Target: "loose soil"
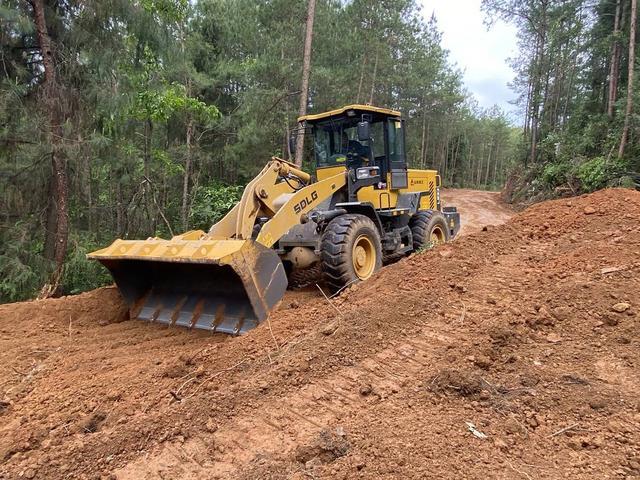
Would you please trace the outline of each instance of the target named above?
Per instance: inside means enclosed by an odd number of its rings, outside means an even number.
[[[214,335],[128,320],[116,288],[105,288],[73,297],[0,306],[0,478],[81,479],[292,479],[413,478],[478,479],[637,478],[640,474],[640,192],[619,189],[535,205],[498,226],[490,226],[385,268],[369,281],[352,287],[330,302],[309,292],[291,292],[269,321],[242,337]]]

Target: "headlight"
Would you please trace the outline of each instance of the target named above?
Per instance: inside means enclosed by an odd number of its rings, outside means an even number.
[[[369,178],[378,177],[379,175],[379,167],[374,166],[372,167],[361,167],[356,170],[356,179],[361,180]]]

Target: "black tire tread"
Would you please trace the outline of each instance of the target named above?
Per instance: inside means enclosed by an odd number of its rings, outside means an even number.
[[[436,221],[444,221],[445,241],[449,242],[449,230],[444,215],[438,211],[430,210],[424,210],[416,213],[410,220],[410,227],[412,231],[413,241],[413,248],[414,252],[424,248],[429,242],[429,238],[432,227]]]
[[[381,242],[379,234],[373,221],[364,215],[356,214],[344,214],[332,220],[327,226],[323,234],[321,242],[321,262],[325,284],[332,290],[336,291],[351,283],[356,283],[349,253],[349,246],[356,232],[362,228],[367,227],[374,233],[378,256],[376,270],[382,266]]]

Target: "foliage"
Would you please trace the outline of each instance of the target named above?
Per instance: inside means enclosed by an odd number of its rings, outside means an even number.
[[[554,163],[550,162],[544,166],[541,176],[541,179],[547,187],[554,188],[560,185],[565,184],[567,180],[567,176],[572,169],[570,164],[563,162]]]
[[[585,162],[579,165],[576,172],[576,176],[580,181],[584,190],[589,192],[604,188],[611,185],[613,181],[621,178],[626,168],[626,162],[622,161],[610,161],[603,157],[596,157]]]
[[[196,190],[193,206],[191,210],[190,223],[197,228],[207,231],[211,225],[219,220],[237,203],[241,196],[243,191],[243,186],[231,186],[220,184],[204,187],[200,187]]]
[[[42,276],[38,270],[44,265],[41,257],[42,243],[29,238],[24,224],[19,224],[3,235],[5,243],[0,255],[0,302],[9,302],[27,299],[42,286]]]
[[[34,12],[30,1],[5,0],[0,8],[0,272],[0,302],[34,296],[45,282],[53,229],[57,221],[51,194],[52,144],[46,98],[54,98],[62,113],[62,133],[55,146],[66,165],[69,178],[70,239],[62,293],[76,292],[108,282],[104,269],[84,259],[84,253],[109,243],[115,238],[142,238],[196,227],[207,229],[236,202],[244,186],[273,155],[287,158],[287,139],[297,120],[306,6],[304,0],[134,0],[63,2],[44,0],[47,26],[52,42],[57,81],[56,91],[43,91],[43,58],[34,24]],[[418,0],[319,0],[317,5],[311,70],[309,110],[315,112],[355,102],[375,104],[401,110],[407,124],[407,153],[411,167],[437,168],[448,185],[500,188],[517,140],[506,114],[496,109],[482,110],[466,95],[460,72],[448,58],[435,17],[424,21]]]
[[[70,244],[71,248],[67,256],[62,284],[63,291],[70,294],[75,294],[113,283],[108,271],[97,262],[86,259],[87,254],[105,246],[85,234],[70,238]]]
[[[518,150],[518,163],[537,175],[536,179],[548,190],[586,192],[605,187],[620,178],[625,169],[632,179],[640,169],[640,137],[638,133],[638,115],[627,116],[623,106],[627,104],[631,0],[548,0],[537,2],[521,0],[483,0],[482,4],[489,24],[498,19],[512,23],[518,30],[519,53],[512,63],[517,75],[513,83],[524,121],[521,137],[523,148]],[[622,156],[620,147],[625,120],[629,120],[630,134]],[[640,101],[637,91],[632,94],[632,109],[637,112]],[[637,35],[634,40],[636,45],[640,39]]]
[[[172,117],[180,113],[188,112],[194,116],[200,121],[207,124],[219,118],[220,114],[219,110],[213,105],[209,105],[197,99],[187,96],[186,89],[183,85],[174,83],[160,90],[145,90],[138,92],[130,112],[131,116],[139,120],[145,120],[150,119],[156,122],[166,122]]]

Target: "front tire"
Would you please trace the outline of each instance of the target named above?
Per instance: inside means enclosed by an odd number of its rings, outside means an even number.
[[[410,227],[412,231],[413,243],[413,248],[414,252],[424,250],[449,241],[450,239],[450,231],[446,219],[443,214],[438,211],[430,210],[425,210],[417,213],[410,219]]]
[[[339,290],[347,285],[368,279],[378,270],[382,267],[382,252],[380,235],[373,221],[364,215],[356,214],[346,214],[333,219],[327,226],[323,234],[321,242],[321,259],[324,279],[327,285],[334,291]]]

